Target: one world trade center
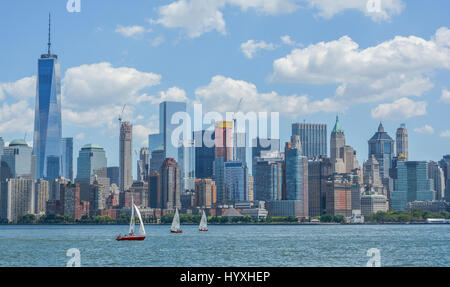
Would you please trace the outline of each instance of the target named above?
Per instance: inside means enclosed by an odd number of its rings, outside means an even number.
[[[61,176],[61,168],[62,164],[61,149],[62,125],[61,120],[61,95],[60,72],[60,64],[57,55],[52,55],[50,49],[51,45],[50,36],[50,15],[49,18],[48,54],[42,54],[38,62],[38,69],[35,112],[34,137],[33,152],[35,159],[35,179],[43,178],[47,180],[52,180]]]

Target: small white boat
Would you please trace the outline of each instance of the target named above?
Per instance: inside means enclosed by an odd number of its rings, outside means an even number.
[[[170,231],[172,233],[181,233],[183,232],[180,225],[180,220],[179,216],[178,209],[176,209],[175,215],[174,215]]]
[[[129,233],[126,235],[118,235],[116,239],[118,241],[141,241],[145,239],[146,238],[146,234],[141,214],[138,208],[134,203],[134,201],[132,197],[131,217],[130,222]],[[140,223],[139,235],[135,235],[134,231],[135,227],[135,213],[136,213]]]
[[[201,219],[199,226],[199,231],[208,231],[207,222],[207,218],[205,213],[203,209],[203,211]]]

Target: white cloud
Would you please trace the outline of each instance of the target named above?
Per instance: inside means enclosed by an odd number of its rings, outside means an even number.
[[[445,104],[450,104],[450,91],[446,90],[448,89],[443,89],[442,92],[441,99],[440,97],[440,102],[447,103]]]
[[[162,44],[165,40],[163,36],[159,36],[151,40],[151,44],[153,47],[157,47]]]
[[[393,39],[365,49],[359,49],[359,45],[348,36],[344,36],[337,40],[329,42],[320,42],[301,49],[293,49],[290,54],[274,61],[272,80],[280,82],[286,82],[316,84],[339,84],[335,94],[336,100],[359,102],[379,101],[385,99],[399,98],[409,96],[420,96],[432,88],[433,84],[427,76],[431,72],[436,69],[450,69],[450,35],[448,28],[440,28],[429,41],[413,36],[406,37],[398,36]]]
[[[64,77],[62,92],[63,98],[62,102],[65,107],[83,110],[90,107],[98,108],[102,106],[110,106],[116,104],[122,105],[125,103],[132,103],[137,100],[142,90],[159,84],[162,76],[152,73],[142,72],[133,68],[123,67],[115,68],[108,62],[99,63],[74,67],[67,70]]]
[[[373,118],[380,119],[406,119],[417,116],[426,115],[427,103],[422,101],[416,102],[410,99],[406,98],[400,98],[392,103],[380,104],[376,108],[372,110],[371,114]]]
[[[422,134],[433,134],[434,132],[434,128],[431,126],[427,124],[422,127],[419,127],[414,129],[414,132]]]
[[[148,144],[148,135],[151,134],[157,133],[158,131],[154,124],[150,124],[146,126],[138,124],[139,125],[133,125],[133,140],[140,146],[147,146]]]
[[[36,97],[36,79],[35,75],[30,77],[26,77],[21,79],[14,82],[0,83],[0,100],[4,99],[8,95],[18,99],[28,99]]]
[[[450,138],[450,130],[446,130],[442,132],[441,131],[440,137],[445,138]]]
[[[85,134],[84,133],[80,133],[76,135],[75,138],[76,140],[80,140],[85,138]]]
[[[34,117],[34,112],[32,108],[30,108],[27,102],[23,100],[12,104],[4,102],[0,109],[0,133],[14,133],[21,132],[21,133],[33,131]]]
[[[211,82],[206,86],[197,88],[195,92],[196,98],[196,102],[201,103],[204,111],[230,112],[234,112],[239,101],[243,99],[240,109],[243,113],[250,112],[279,112],[291,118],[295,118],[301,115],[317,113],[318,112],[333,112],[342,111],[345,107],[331,99],[315,100],[312,101],[308,95],[300,95],[282,96],[273,91],[268,93],[260,93],[254,84],[245,81],[233,79],[218,75],[211,79]]]
[[[219,9],[225,5],[225,1],[219,0],[178,0],[180,1],[173,2],[167,5],[159,7],[159,12],[160,18],[152,22],[157,23],[169,28],[183,28],[187,30],[187,35],[191,38],[195,38],[207,32],[215,30],[223,34],[226,34],[225,23],[222,12]]]
[[[188,100],[186,93],[183,89],[176,87],[172,87],[165,91],[160,91],[157,96],[146,95],[148,94],[143,94],[137,98],[137,103],[148,102],[152,104],[158,104],[164,101],[166,101],[187,102]]]
[[[159,18],[149,22],[160,24],[168,28],[181,28],[186,30],[188,37],[193,38],[198,37],[207,32],[216,31],[226,35],[226,25],[222,11],[227,5],[240,8],[244,12],[252,9],[264,15],[271,15],[288,14],[294,12],[301,6],[305,4],[310,8],[318,10],[321,17],[330,18],[339,13],[345,10],[354,9],[361,11],[367,16],[376,21],[383,20],[388,20],[394,15],[400,14],[405,6],[401,0],[313,0],[178,0],[159,7]],[[380,1],[381,5],[370,6],[368,10],[367,2],[375,2]]]
[[[285,36],[281,36],[280,38],[284,44],[289,45],[296,45],[296,42],[292,40],[290,36],[288,35],[283,35]]]
[[[144,34],[146,32],[147,32],[145,28],[141,26],[136,25],[132,26],[121,26],[119,25],[115,30],[115,32],[120,34],[125,37],[133,37]]]
[[[346,10],[352,9],[360,11],[375,21],[388,20],[393,16],[401,13],[405,6],[402,0],[338,0],[340,1],[332,0],[305,0],[309,3],[310,7],[318,9],[320,16],[328,19]]]
[[[275,45],[271,43],[266,43],[265,41],[261,41],[250,40],[246,41],[248,42],[242,43],[240,48],[241,50],[247,58],[251,59],[257,51],[262,50],[268,50],[270,51],[275,49],[276,47]]]

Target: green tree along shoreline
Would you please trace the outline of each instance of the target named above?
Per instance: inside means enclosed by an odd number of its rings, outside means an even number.
[[[21,225],[77,225],[124,225],[129,224],[129,216],[123,214],[119,217],[115,219],[108,216],[98,216],[92,217],[84,216],[79,220],[75,220],[67,216],[57,215],[45,215],[38,218],[31,213],[21,217],[16,224]],[[444,212],[436,213],[427,211],[415,210],[411,213],[398,211],[378,212],[369,216],[365,217],[365,223],[373,224],[396,223],[416,223],[424,222],[428,218],[441,218],[450,219],[450,212]],[[302,224],[305,222],[299,222],[296,217],[273,217],[269,216],[264,219],[255,219],[250,216],[236,217],[214,216],[208,216],[208,223],[213,225],[218,224]],[[345,218],[340,215],[335,216],[327,214],[323,214],[325,215],[313,217],[323,223],[345,224]],[[189,225],[194,224],[199,224],[202,215],[180,214],[180,223]],[[166,214],[160,219],[160,224],[170,224],[173,218],[173,214]],[[145,224],[157,224],[157,218],[143,218]],[[11,224],[4,220],[0,220],[0,225],[6,225]]]

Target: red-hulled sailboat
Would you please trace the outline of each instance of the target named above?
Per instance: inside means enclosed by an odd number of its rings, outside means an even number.
[[[141,214],[138,208],[134,203],[134,201],[132,198],[132,202],[131,217],[130,224],[129,233],[125,235],[121,235],[119,234],[116,239],[118,241],[140,241],[145,240],[146,236],[146,234]],[[135,213],[136,213],[140,223],[139,235],[135,235],[134,231],[135,225]]]
[[[183,232],[180,225],[180,221],[179,216],[178,209],[176,209],[176,212],[173,218],[173,220],[170,231],[172,233],[181,233]]]

